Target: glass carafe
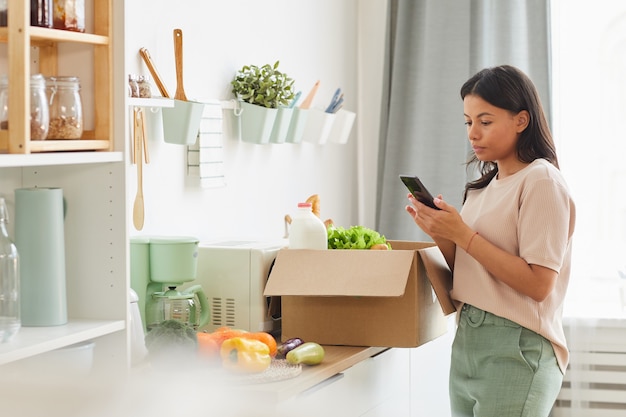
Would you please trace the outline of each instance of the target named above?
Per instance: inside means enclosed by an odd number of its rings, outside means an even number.
[[[196,330],[209,322],[209,310],[208,301],[202,290],[200,285],[195,285],[182,292],[175,289],[175,287],[171,287],[166,291],[154,293],[148,307],[146,321],[146,326],[148,330],[152,329],[167,320],[175,320],[185,324]]]

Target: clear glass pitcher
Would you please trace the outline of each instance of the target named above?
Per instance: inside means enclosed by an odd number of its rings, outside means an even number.
[[[196,330],[201,327],[207,324],[209,320],[209,308],[208,301],[200,285],[194,285],[184,291],[178,291],[175,287],[171,287],[166,291],[153,293],[147,316],[147,329],[149,330],[154,327],[167,320],[175,320],[184,323]]]

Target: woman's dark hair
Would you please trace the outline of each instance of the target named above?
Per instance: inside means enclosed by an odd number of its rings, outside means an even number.
[[[555,147],[539,96],[534,85],[527,75],[515,67],[506,65],[483,69],[465,82],[460,91],[462,100],[469,95],[476,95],[492,105],[516,114],[523,110],[528,111],[530,120],[528,127],[522,132],[516,146],[517,154],[520,161],[530,163],[536,159],[543,158],[559,168]],[[467,168],[477,165],[481,177],[474,181],[466,184],[463,198],[464,202],[469,190],[484,188],[498,173],[497,163],[490,161],[479,161],[476,155],[472,152],[467,162]]]

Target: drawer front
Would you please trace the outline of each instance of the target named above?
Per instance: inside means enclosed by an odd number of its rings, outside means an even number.
[[[293,410],[298,410],[298,415],[302,416],[339,415],[343,417],[376,416],[389,416],[390,408],[394,402],[401,410],[394,415],[408,415],[409,399],[409,349],[389,349],[376,356],[363,361],[344,371],[322,382],[279,406],[278,415],[293,415]]]

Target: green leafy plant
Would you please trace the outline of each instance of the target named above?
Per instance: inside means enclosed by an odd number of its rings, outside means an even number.
[[[369,249],[373,246],[379,244],[385,244],[390,250],[391,248],[384,235],[372,229],[357,225],[346,229],[342,227],[338,227],[332,226],[327,229],[328,243],[328,249]]]
[[[245,65],[237,73],[231,84],[233,88],[232,91],[239,99],[247,103],[260,105],[269,108],[277,108],[280,106],[287,106],[294,97],[294,93],[293,89],[294,81],[284,73],[278,70],[279,60],[272,66],[267,64],[260,67],[253,65]]]

